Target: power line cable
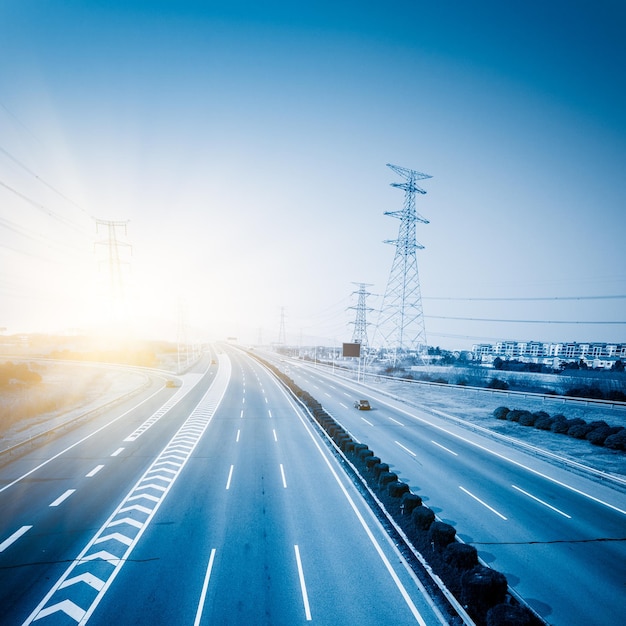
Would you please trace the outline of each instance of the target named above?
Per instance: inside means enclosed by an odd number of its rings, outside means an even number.
[[[464,321],[494,322],[511,323],[548,324],[578,324],[585,325],[590,324],[605,325],[626,325],[626,321],[578,321],[556,320],[531,320],[509,319],[474,318],[470,317],[433,316],[424,316],[433,319],[438,319]]]
[[[74,230],[80,234],[84,235],[86,231],[84,231],[65,218],[59,215],[47,207],[36,201],[26,196],[0,180],[0,185],[13,193],[40,211]]]
[[[51,190],[66,201],[78,209],[91,219],[95,219],[89,212],[67,196],[47,182],[24,164],[6,150],[0,146],[0,151],[33,177]]]
[[[424,299],[446,301],[520,301],[556,301],[587,300],[598,300],[621,299],[626,298],[626,294],[622,294],[620,295],[588,296],[571,296],[537,297],[469,297],[465,298],[447,297],[424,297]]]

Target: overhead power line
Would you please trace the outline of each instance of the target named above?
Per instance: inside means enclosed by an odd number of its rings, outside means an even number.
[[[24,164],[2,147],[0,147],[0,151],[25,171],[66,201],[78,209],[91,219],[95,219],[91,214],[70,198],[47,182]]]
[[[578,321],[556,320],[533,320],[511,319],[501,319],[483,318],[463,317],[441,316],[424,316],[433,319],[438,319],[464,321],[492,322],[505,323],[544,324],[575,324],[586,325],[590,324],[599,325],[626,325],[626,321]]]
[[[465,298],[449,297],[426,297],[423,299],[446,301],[531,301],[556,301],[587,300],[598,300],[621,299],[626,298],[626,294],[620,295],[588,296],[571,296],[535,297],[469,297]]]
[[[53,218],[81,234],[86,234],[81,229],[71,222],[40,203],[26,196],[0,180],[0,185],[34,207],[48,216]]]

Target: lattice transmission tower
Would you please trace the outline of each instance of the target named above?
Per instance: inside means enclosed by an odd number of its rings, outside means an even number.
[[[124,249],[132,251],[132,246],[119,238],[118,229],[122,229],[125,237],[127,234],[127,221],[116,221],[96,219],[96,234],[101,233],[101,226],[106,231],[106,239],[102,240],[96,242],[96,246],[101,245],[106,246],[107,250],[110,285],[109,302],[113,318],[121,314],[125,305],[125,298],[124,285],[122,273],[122,265],[128,265],[127,261],[123,260],[119,250]]]
[[[383,214],[401,219],[397,239],[384,241],[396,246],[395,254],[380,312],[376,332],[384,348],[397,354],[409,351],[414,351],[420,354],[426,350],[426,337],[416,251],[424,247],[416,241],[416,222],[429,223],[427,219],[418,214],[415,207],[415,193],[426,194],[424,190],[417,185],[417,181],[433,177],[424,173],[390,164],[386,165],[406,180],[401,183],[391,183],[392,187],[404,190],[404,205],[402,211],[390,211]]]
[[[352,343],[359,343],[364,348],[368,346],[368,340],[367,329],[368,325],[367,318],[367,313],[375,310],[367,305],[367,296],[373,295],[365,289],[372,284],[360,283],[352,283],[359,286],[359,290],[352,293],[358,295],[357,306],[347,307],[356,311],[355,321],[349,323],[354,325],[352,339]]]
[[[286,343],[286,339],[285,316],[285,307],[283,306],[280,308],[281,312],[280,322],[277,345],[284,346]]]

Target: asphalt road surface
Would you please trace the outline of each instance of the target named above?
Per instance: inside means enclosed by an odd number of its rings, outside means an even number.
[[[251,358],[234,350],[214,355],[215,364],[183,376],[179,389],[155,388],[37,446],[0,467],[0,623],[13,625],[136,624],[357,624],[442,624],[443,618],[307,419],[267,370]]]
[[[308,366],[276,361],[295,382],[310,393],[359,440],[365,443],[405,481],[442,520],[453,525],[461,539],[476,546],[483,561],[506,575],[510,585],[549,623],[561,626],[623,624],[626,610],[626,496],[623,488],[609,480],[600,481],[590,473],[572,471],[564,464],[549,462],[515,444],[480,434],[455,420],[384,395]],[[360,411],[353,407],[353,401],[360,398],[370,399],[372,411]]]

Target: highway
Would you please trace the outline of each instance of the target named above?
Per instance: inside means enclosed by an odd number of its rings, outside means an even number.
[[[274,377],[262,365],[233,349],[213,355],[216,363],[183,376],[180,389],[152,388],[140,396],[36,447],[0,467],[0,624],[192,624],[419,624],[431,626],[445,621],[320,437]]]
[[[483,561],[506,575],[510,586],[520,595],[549,623],[562,626],[622,624],[626,603],[626,494],[608,481],[602,483],[588,475],[572,472],[563,465],[548,462],[514,445],[485,436],[452,420],[333,376],[311,366],[277,362],[300,387],[307,390],[357,439],[365,443],[405,481],[442,520],[456,527],[460,539],[476,546]],[[353,407],[353,401],[361,397],[369,399],[374,410],[360,411]]]

